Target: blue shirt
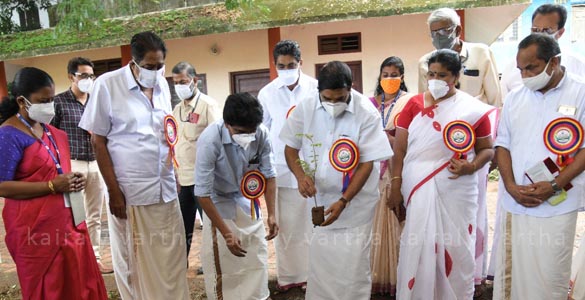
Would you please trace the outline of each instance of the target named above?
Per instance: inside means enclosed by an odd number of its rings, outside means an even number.
[[[237,205],[241,207],[246,213],[250,213],[250,200],[244,197],[240,191],[240,184],[243,176],[247,171],[258,169],[266,179],[276,177],[276,171],[274,165],[274,158],[270,141],[268,137],[269,133],[267,128],[261,124],[256,131],[255,141],[251,142],[246,150],[234,142],[222,119],[207,127],[199,137],[197,151],[197,158],[195,166],[195,181],[194,194],[199,197],[211,197],[222,219],[235,219]]]

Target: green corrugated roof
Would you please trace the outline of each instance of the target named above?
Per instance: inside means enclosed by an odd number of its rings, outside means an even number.
[[[219,33],[236,32],[291,25],[314,23],[429,12],[440,7],[450,7],[458,9],[519,4],[530,2],[529,0],[484,0],[472,1],[400,0],[396,1],[388,0],[288,0],[257,0],[258,9],[239,9],[228,11],[223,4],[217,4],[138,15],[130,18],[121,18],[105,20],[96,27],[81,32],[75,31],[66,31],[59,34],[52,28],[19,33],[10,35],[0,36],[0,60],[7,60],[75,51],[103,48],[128,44],[132,35],[139,31],[152,30],[160,34],[165,39],[171,39]]]

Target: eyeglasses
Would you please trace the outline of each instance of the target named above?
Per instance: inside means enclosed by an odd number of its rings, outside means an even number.
[[[97,77],[93,74],[85,73],[80,73],[76,72],[75,74],[74,72],[74,75],[82,79],[94,79]]]
[[[435,30],[431,30],[431,37],[436,37],[437,35],[444,36],[450,35],[456,27],[455,25],[452,26]]]
[[[547,28],[531,27],[531,32],[534,33],[545,33],[550,35],[554,34],[558,32],[559,31],[552,28]]]

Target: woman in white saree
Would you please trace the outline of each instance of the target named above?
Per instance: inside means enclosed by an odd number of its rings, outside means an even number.
[[[493,156],[490,120],[488,116],[496,110],[456,88],[462,66],[458,54],[450,50],[439,50],[432,54],[428,63],[428,91],[412,98],[399,116],[395,144],[395,154],[392,161],[392,180],[390,201],[397,203],[404,201],[407,208],[406,222],[401,238],[397,288],[397,299],[405,300],[412,299],[472,299],[474,291],[475,239],[478,202],[478,172]]]

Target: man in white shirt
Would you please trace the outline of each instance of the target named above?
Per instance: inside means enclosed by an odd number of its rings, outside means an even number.
[[[273,55],[278,77],[261,89],[258,95],[258,99],[262,104],[264,113],[263,122],[269,129],[275,158],[275,164],[278,175],[276,179],[277,189],[276,216],[280,229],[280,233],[274,241],[277,261],[277,290],[286,291],[293,287],[306,288],[308,265],[309,238],[311,234],[311,222],[309,217],[310,205],[309,201],[300,196],[296,179],[288,168],[284,154],[285,144],[280,140],[279,135],[289,115],[301,101],[318,93],[316,80],[304,74],[301,70],[302,61],[300,48],[296,41],[284,40],[276,44]]]
[[[517,65],[520,70],[524,86],[510,92],[506,98],[496,140],[496,154],[501,176],[500,187],[503,192],[499,200],[503,209],[499,229],[502,234],[497,251],[494,290],[494,299],[523,299],[566,300],[571,269],[571,262],[578,210],[584,208],[583,187],[585,180],[585,156],[582,127],[585,122],[585,82],[567,71],[561,65],[560,48],[554,38],[544,34],[531,34],[520,43],[517,58]]]
[[[178,201],[176,184],[172,163],[173,157],[170,144],[176,136],[175,130],[168,130],[173,126],[169,87],[163,75],[166,52],[166,47],[162,39],[152,32],[143,32],[132,36],[131,43],[132,62],[120,69],[104,74],[98,78],[79,125],[83,129],[92,132],[92,139],[99,168],[107,185],[109,194],[108,221],[115,278],[122,299],[190,299],[186,275],[185,234]]]
[[[559,4],[543,4],[536,9],[532,16],[532,22],[531,33],[544,33],[554,38],[558,41],[566,31],[564,27],[567,19],[567,12],[564,6]],[[502,95],[504,99],[508,93],[514,89],[522,86],[522,78],[516,65],[516,61],[512,60],[502,73],[501,84]],[[573,73],[578,76],[585,77],[585,57],[576,53],[572,52],[567,49],[561,51],[562,60],[561,64],[565,67],[567,72]]]
[[[462,30],[460,18],[454,9],[449,8],[441,8],[432,12],[427,21],[430,31],[433,44],[436,49],[450,49],[459,53],[463,66],[463,72],[459,79],[460,86],[460,90],[480,99],[485,103],[498,107],[501,106],[501,95],[498,74],[493,54],[487,45],[479,43],[473,43],[465,42],[460,38]],[[432,52],[429,52],[421,57],[419,61],[419,92],[423,92],[427,90],[427,82],[426,75],[428,71],[428,66],[427,62]]]
[[[326,219],[314,231],[309,248],[309,266],[306,299],[316,300],[323,299],[351,300],[356,299],[369,299],[371,291],[370,256],[372,221],[376,204],[379,198],[378,183],[379,165],[374,162],[390,158],[393,152],[382,129],[379,113],[367,98],[352,89],[352,77],[350,68],[343,62],[333,61],[326,64],[319,74],[318,85],[319,93],[300,102],[287,120],[279,137],[286,144],[285,155],[288,166],[299,184],[299,194],[316,202],[318,206],[324,206]],[[314,170],[306,173],[299,160],[301,150],[306,163]]]
[[[182,100],[173,110],[173,115],[177,121],[178,129],[178,140],[175,151],[177,161],[178,165],[176,169],[178,182],[180,183],[179,199],[186,235],[186,240],[187,258],[189,255],[197,211],[202,218],[202,210],[197,199],[194,195],[196,150],[198,138],[207,126],[219,119],[219,112],[216,100],[201,92],[197,87],[198,78],[197,78],[195,69],[189,62],[180,62],[172,68],[173,82],[177,96]],[[202,274],[202,268],[198,268],[197,273]]]

